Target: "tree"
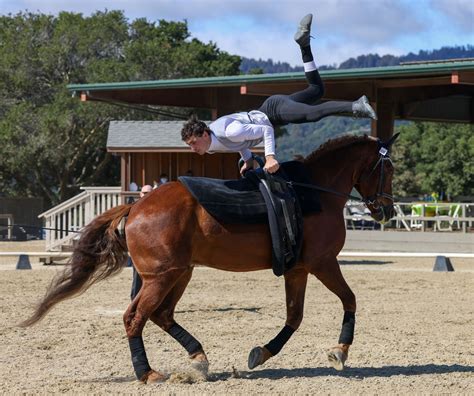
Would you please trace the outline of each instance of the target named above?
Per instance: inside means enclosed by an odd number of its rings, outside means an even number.
[[[459,195],[474,195],[474,132],[473,125],[416,122],[399,127],[400,137],[394,146],[393,158],[395,163],[394,192],[396,196],[408,196],[429,194],[433,192],[444,193],[453,197]]]
[[[162,20],[155,22],[139,19],[129,23],[121,11],[97,12],[89,17],[74,13],[62,12],[57,16],[28,13],[0,17],[0,138],[2,143],[0,151],[0,192],[10,196],[42,196],[47,204],[54,205],[76,194],[81,185],[117,185],[119,178],[118,162],[105,150],[108,122],[113,119],[160,119],[155,115],[115,107],[101,103],[82,103],[76,98],[71,98],[66,88],[66,84],[214,76],[239,74],[240,58],[220,51],[213,42],[207,44],[191,38],[186,22],[170,22]]]

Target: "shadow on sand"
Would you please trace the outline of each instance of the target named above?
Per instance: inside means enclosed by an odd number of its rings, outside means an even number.
[[[393,264],[393,261],[371,260],[338,260],[339,264],[342,265],[376,265],[389,264]]]
[[[240,371],[242,378],[251,379],[270,379],[311,377],[334,376],[353,378],[388,377],[397,376],[410,376],[432,374],[461,373],[474,373],[474,366],[465,366],[456,364],[452,365],[445,365],[427,364],[425,365],[395,366],[371,367],[364,367],[356,368],[346,367],[341,373],[330,367],[320,368],[307,368],[285,369],[266,369],[254,371]],[[218,377],[221,375],[228,378],[230,373],[214,374]]]
[[[183,313],[204,312],[219,312],[238,311],[251,312],[258,313],[263,308],[261,307],[226,307],[222,308],[207,308],[209,309],[203,308],[187,310],[176,310],[175,313]]]
[[[452,365],[444,365],[428,364],[426,365],[396,366],[372,367],[366,367],[356,368],[346,367],[341,373],[330,367],[316,368],[276,369],[267,369],[252,371],[239,371],[237,377],[235,372],[218,372],[210,373],[207,382],[213,382],[226,381],[232,378],[239,378],[244,380],[267,379],[276,380],[286,378],[312,378],[330,376],[361,379],[375,377],[412,376],[431,374],[464,373],[474,373],[474,366],[465,366],[456,364]],[[138,382],[134,376],[124,376],[122,377],[104,377],[93,379],[85,379],[80,382],[93,383],[127,383]]]

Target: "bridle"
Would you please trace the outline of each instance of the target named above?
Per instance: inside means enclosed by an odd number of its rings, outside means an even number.
[[[382,218],[380,221],[385,221],[388,209],[392,207],[394,202],[393,196],[384,192],[383,189],[385,178],[385,163],[388,162],[393,165],[393,164],[389,156],[389,145],[385,145],[378,141],[379,157],[370,171],[367,175],[362,174],[361,178],[359,180],[355,185],[356,186],[360,185],[361,181],[365,180],[371,176],[376,171],[379,166],[380,170],[380,174],[377,186],[377,190],[375,194],[365,198],[339,192],[332,189],[310,184],[291,181],[287,182],[288,185],[293,186],[299,186],[329,193],[361,202],[368,206],[370,206],[380,214]],[[391,201],[389,204],[385,205],[379,201],[379,198],[385,198]]]
[[[371,176],[378,167],[380,167],[380,174],[378,182],[377,192],[373,195],[369,196],[362,200],[366,205],[370,205],[376,210],[393,205],[394,200],[393,195],[385,193],[383,190],[383,187],[385,179],[385,175],[384,171],[385,167],[385,162],[389,162],[393,167],[393,164],[389,156],[389,149],[385,147],[379,142],[379,157],[378,159],[367,176],[360,178],[365,180]],[[392,202],[388,205],[384,205],[377,199],[381,197],[386,198]],[[360,185],[362,180],[359,180],[355,185]]]

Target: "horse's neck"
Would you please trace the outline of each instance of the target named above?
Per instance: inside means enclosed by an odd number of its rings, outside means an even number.
[[[334,190],[344,194],[350,194],[353,188],[358,176],[367,160],[367,155],[368,151],[365,146],[361,145],[356,147],[348,147],[330,152],[321,157],[316,159],[311,163],[307,165],[310,170],[314,183],[322,187]],[[330,200],[339,202],[342,207],[348,199],[334,195]]]

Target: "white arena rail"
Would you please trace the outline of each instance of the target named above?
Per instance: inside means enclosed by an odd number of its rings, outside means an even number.
[[[63,250],[65,246],[71,245],[74,238],[79,234],[73,231],[79,231],[93,219],[98,215],[117,205],[121,204],[121,187],[82,187],[83,192],[76,196],[62,203],[37,216],[44,219],[46,247],[46,251],[59,251]]]
[[[454,203],[406,202],[396,202],[394,205],[396,215],[386,225],[382,225],[379,229],[380,231],[389,230],[419,231],[423,232],[429,230],[434,232],[447,231],[461,231],[464,233],[469,232],[474,223],[474,217],[469,217],[468,213],[473,213],[474,203]],[[362,203],[354,201],[348,201],[344,209],[344,217],[347,230],[369,230],[374,229],[375,223],[371,217],[370,212]],[[435,212],[427,212],[426,207],[435,208]],[[416,212],[413,207],[419,207],[420,211]]]
[[[83,192],[76,196],[39,215],[39,218],[44,218],[44,227],[57,230],[45,230],[46,251],[63,251],[66,247],[71,245],[73,241],[78,234],[71,231],[79,231],[94,218],[98,215],[115,206],[121,204],[126,195],[135,196],[139,193],[127,192],[122,192],[120,187],[82,187]],[[452,203],[446,204],[440,203],[439,206],[457,207],[455,211],[449,210],[447,214],[437,213],[433,216],[427,216],[424,209],[418,214],[413,211],[413,206],[421,203],[411,202],[398,202],[394,204],[396,215],[387,225],[379,227],[380,231],[394,230],[399,231],[423,231],[427,230],[438,231],[460,231],[465,234],[472,230],[474,217],[470,217],[474,207],[474,203]],[[348,201],[343,211],[347,230],[373,230],[375,224],[368,211],[360,202]],[[431,202],[426,205],[433,205]]]

